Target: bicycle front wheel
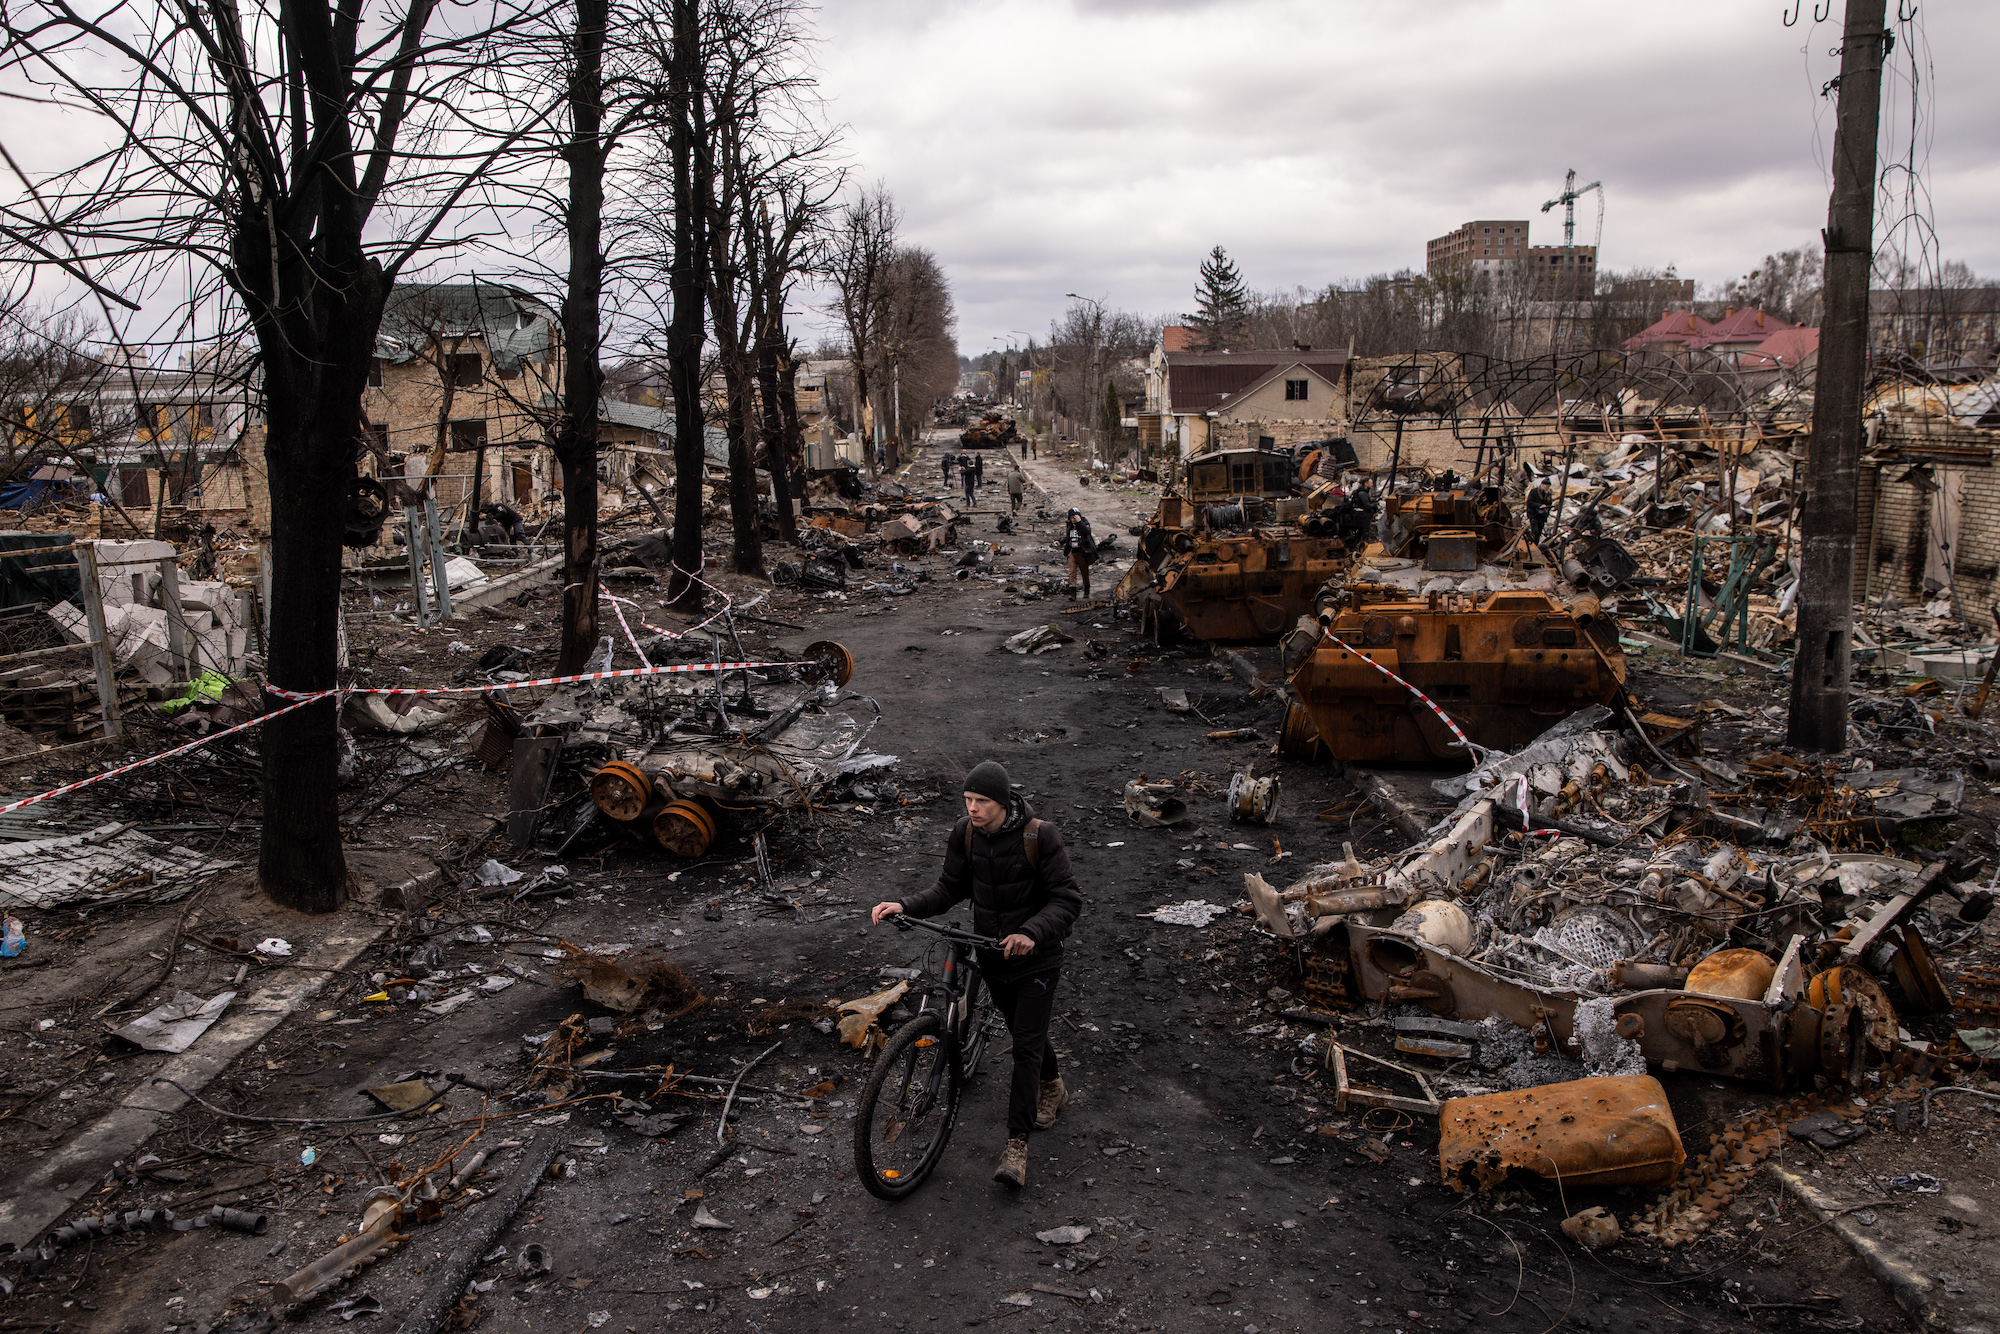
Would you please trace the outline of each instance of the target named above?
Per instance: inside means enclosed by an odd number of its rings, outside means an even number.
[[[904,1025],[887,1039],[859,1101],[855,1123],[854,1153],[857,1172],[864,1187],[878,1198],[897,1201],[915,1192],[941,1159],[953,1128],[960,1089],[960,1077],[951,1060],[941,1015],[925,1012]]]

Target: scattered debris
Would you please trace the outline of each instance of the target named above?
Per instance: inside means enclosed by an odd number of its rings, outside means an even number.
[[[114,1031],[114,1035],[146,1050],[173,1054],[183,1052],[218,1019],[237,993],[228,991],[207,999],[177,990],[172,999]]]

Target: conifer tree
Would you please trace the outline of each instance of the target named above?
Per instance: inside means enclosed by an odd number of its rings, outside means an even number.
[[[1181,316],[1195,332],[1195,350],[1216,351],[1246,344],[1248,334],[1248,300],[1244,282],[1222,247],[1217,245],[1200,267],[1200,283],[1197,290],[1197,311]]]

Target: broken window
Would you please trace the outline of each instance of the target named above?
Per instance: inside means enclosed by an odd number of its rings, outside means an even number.
[[[88,404],[76,403],[68,406],[66,410],[65,424],[68,431],[77,436],[85,436],[91,432],[91,410]]]
[[[369,387],[379,388],[383,386],[384,361],[379,358],[372,358],[369,364],[367,383]]]
[[[456,451],[468,451],[483,448],[487,441],[487,424],[484,419],[470,420],[453,421],[450,425],[451,439],[451,448]]]
[[[124,466],[117,470],[117,498],[120,505],[129,508],[150,508],[151,503],[148,470],[142,467]]]
[[[476,387],[481,383],[483,375],[481,358],[479,353],[452,354],[449,363],[450,383],[458,388]]]
[[[1307,401],[1309,396],[1308,387],[1308,381],[1304,379],[1286,379],[1285,384],[1285,400],[1290,401]]]

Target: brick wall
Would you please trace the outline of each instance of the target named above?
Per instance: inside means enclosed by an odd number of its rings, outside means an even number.
[[[1961,611],[1968,615],[1975,625],[1984,625],[2000,590],[2000,468],[1970,468],[1963,471],[1964,486],[1958,550],[1954,560],[1954,584]]]
[[[1321,419],[1314,420],[1214,422],[1212,438],[1216,449],[1256,448],[1262,436],[1275,440],[1277,448],[1286,448],[1299,443],[1336,437],[1342,434],[1342,425],[1338,420]]]

